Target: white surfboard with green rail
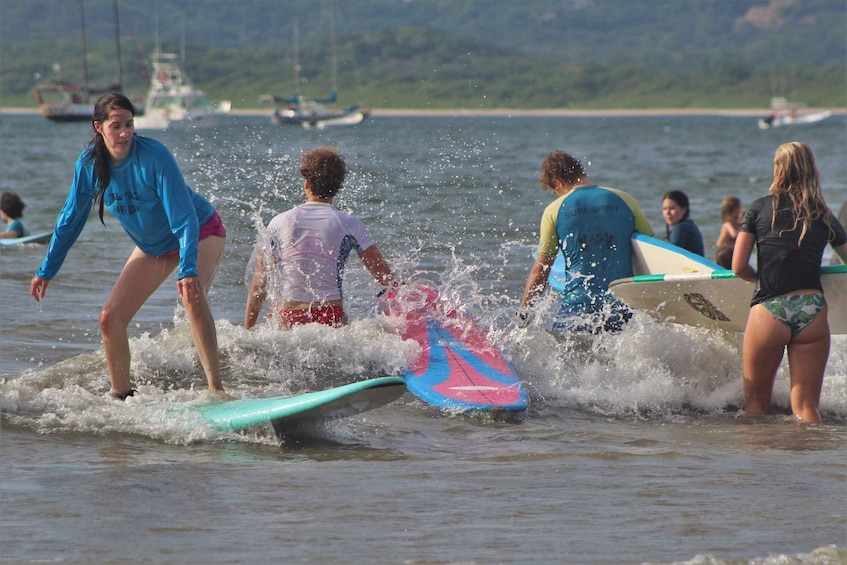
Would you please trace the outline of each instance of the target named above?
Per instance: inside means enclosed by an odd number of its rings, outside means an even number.
[[[609,291],[635,309],[645,311],[660,320],[682,324],[720,329],[731,332],[744,332],[754,290],[754,285],[738,278],[731,272],[703,257],[659,239],[636,233],[632,238],[633,271],[635,276],[612,281]],[[828,304],[828,319],[832,334],[847,334],[847,266],[822,266],[822,283]],[[552,266],[549,283],[553,290],[563,292],[566,276],[561,252]]]
[[[739,332],[744,332],[755,285],[740,279],[729,270],[716,270],[708,273],[684,273],[639,275],[614,281],[610,285],[610,291],[634,309],[645,311],[660,320],[682,324]],[[847,266],[822,266],[821,271],[821,280],[828,306],[828,320],[832,334],[847,334]]]

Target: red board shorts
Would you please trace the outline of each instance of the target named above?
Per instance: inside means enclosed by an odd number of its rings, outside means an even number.
[[[295,326],[311,323],[318,323],[334,327],[339,327],[344,324],[345,316],[342,305],[327,305],[325,306],[319,306],[303,309],[282,309],[279,311],[280,317],[280,322],[283,327],[290,329]]]

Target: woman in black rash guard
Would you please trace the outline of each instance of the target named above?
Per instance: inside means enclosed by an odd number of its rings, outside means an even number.
[[[806,422],[822,422],[818,409],[830,344],[827,303],[823,294],[820,272],[823,251],[827,243],[831,244],[842,263],[847,263],[847,236],[843,227],[829,209],[822,195],[819,175],[811,149],[805,143],[791,142],[777,147],[774,159],[774,179],[767,196],[754,201],[744,216],[735,244],[732,265],[734,274],[756,285],[743,340],[743,366],[746,412],[753,415],[768,414],[776,374],[787,348],[790,374],[790,395],[793,414]],[[748,263],[755,244],[757,251],[757,274]]]

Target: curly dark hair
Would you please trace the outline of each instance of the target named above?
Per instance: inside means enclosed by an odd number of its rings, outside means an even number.
[[[584,169],[579,160],[569,154],[562,151],[554,151],[547,156],[542,165],[541,178],[541,187],[550,190],[554,188],[554,180],[560,180],[569,184],[574,184],[585,178],[586,174]]]
[[[22,217],[25,204],[17,194],[13,192],[3,192],[0,196],[0,210],[1,210],[12,219],[17,219]]]
[[[320,198],[333,198],[341,188],[347,172],[346,162],[334,147],[320,147],[306,152],[301,159],[300,173],[309,183],[311,193]]]

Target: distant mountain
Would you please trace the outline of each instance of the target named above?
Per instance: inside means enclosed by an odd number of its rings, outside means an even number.
[[[844,0],[340,0],[154,0],[119,0],[124,64],[131,88],[143,89],[146,79],[141,71],[158,41],[162,50],[179,52],[184,37],[187,71],[212,97],[234,98],[237,106],[255,106],[259,93],[291,93],[293,24],[298,24],[306,88],[327,89],[330,11],[336,7],[342,97],[373,106],[572,106],[579,107],[626,106],[766,105],[770,95],[779,94],[821,105],[847,106],[844,90],[847,59],[847,7]],[[0,0],[0,98],[17,100],[26,97],[35,83],[51,76],[56,62],[67,79],[81,74],[79,47],[79,2],[64,0]],[[90,72],[95,82],[112,68],[112,0],[84,0]]]

